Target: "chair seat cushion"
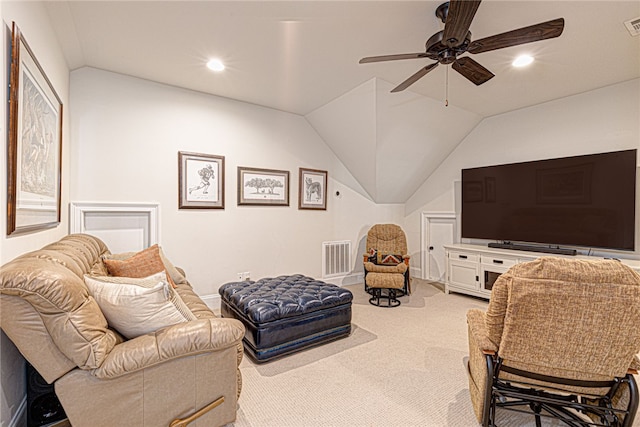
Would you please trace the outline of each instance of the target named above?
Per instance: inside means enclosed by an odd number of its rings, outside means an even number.
[[[395,265],[378,265],[371,262],[367,262],[363,265],[368,273],[374,272],[377,273],[393,273],[404,274],[407,270],[408,266],[404,263],[402,263]]]
[[[372,272],[367,274],[366,279],[366,285],[371,288],[401,289],[404,289],[405,279],[404,275],[399,273],[395,274],[381,273]]]

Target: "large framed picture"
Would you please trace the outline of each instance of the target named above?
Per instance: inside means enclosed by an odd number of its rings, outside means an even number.
[[[15,22],[12,27],[9,111],[7,210],[7,235],[55,227],[60,223],[61,207],[61,189],[62,127],[63,105],[53,86],[26,41]]]
[[[224,209],[224,185],[225,175],[224,162],[225,158],[222,156],[185,152],[179,152],[179,209]]]
[[[259,205],[282,206],[289,206],[289,171],[250,168],[244,167],[238,167],[238,205]]]
[[[298,209],[305,209],[326,210],[327,204],[327,171],[311,169],[299,168],[299,200]]]

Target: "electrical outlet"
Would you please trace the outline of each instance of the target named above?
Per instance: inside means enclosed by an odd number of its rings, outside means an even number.
[[[244,280],[246,281],[250,281],[250,274],[251,276],[250,272],[245,272],[244,275]]]

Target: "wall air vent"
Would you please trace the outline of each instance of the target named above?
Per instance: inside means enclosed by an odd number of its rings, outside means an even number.
[[[331,242],[323,242],[323,247],[322,260],[323,264],[322,273],[322,277],[325,278],[340,277],[345,276],[350,272],[351,266],[350,258],[351,252],[351,241],[333,241]]]
[[[632,36],[636,36],[640,35],[640,17],[636,18],[625,22],[625,25],[628,30]]]

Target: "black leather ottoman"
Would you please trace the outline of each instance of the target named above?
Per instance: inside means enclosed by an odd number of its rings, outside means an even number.
[[[296,351],[350,335],[351,329],[351,309],[352,295],[349,290],[302,275],[294,275],[262,279],[256,282],[248,281],[227,283],[220,288],[222,316],[236,318],[246,326],[246,333],[243,341],[246,352],[257,362],[265,362]]]

